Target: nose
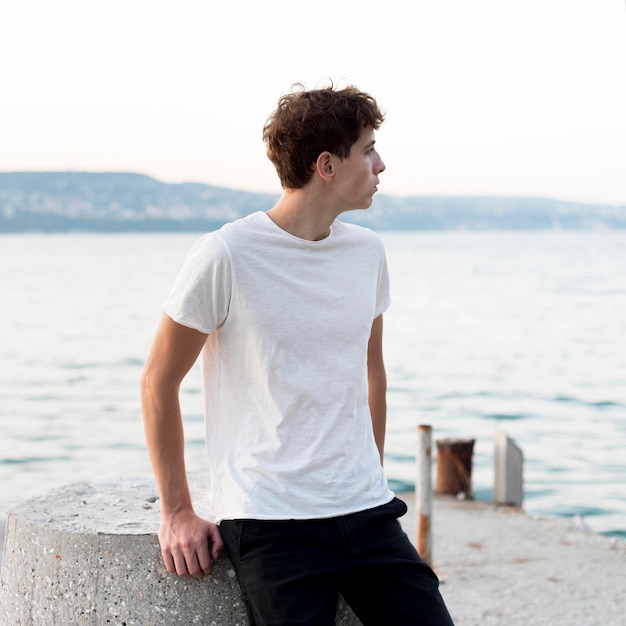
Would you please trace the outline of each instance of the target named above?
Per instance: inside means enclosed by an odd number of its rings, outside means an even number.
[[[379,155],[376,170],[377,174],[381,173],[385,171],[386,167],[381,157]]]

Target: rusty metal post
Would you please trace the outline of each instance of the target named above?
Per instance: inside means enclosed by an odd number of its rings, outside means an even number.
[[[469,499],[473,499],[472,483],[471,479],[472,473],[472,458],[475,439],[441,439],[436,442],[437,450],[437,477],[435,493],[440,494],[448,494],[457,495],[462,493]]]
[[[431,530],[432,524],[433,494],[431,473],[432,463],[432,427],[427,425],[419,425],[417,429],[418,434],[416,492],[417,549],[421,557],[432,566],[432,534]]]

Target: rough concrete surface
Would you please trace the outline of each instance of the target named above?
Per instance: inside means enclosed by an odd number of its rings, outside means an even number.
[[[487,503],[457,500],[453,497],[436,497],[431,522],[434,529],[432,565],[440,578],[442,594],[457,626],[626,626],[626,543],[585,531],[579,523],[570,519],[541,519],[529,517],[519,509],[497,507]],[[404,526],[411,539],[415,539],[416,531],[413,505],[408,507],[413,517],[407,516]],[[412,504],[414,494],[406,494],[406,498]]]
[[[191,624],[246,624],[230,562],[224,558],[217,564],[214,575],[204,581],[184,580],[164,572],[156,537],[160,514],[153,483],[148,479],[68,486],[23,504],[9,517],[0,588],[0,622],[3,626],[73,624],[160,625]],[[441,580],[441,591],[457,626],[626,626],[626,543],[589,533],[569,519],[533,519],[518,509],[499,508],[490,504],[437,496],[431,520],[433,530],[433,565]],[[413,493],[400,495],[409,505],[409,514],[401,521],[410,538],[415,541],[416,527]],[[197,509],[206,514],[203,492],[206,485],[194,477],[191,484]],[[344,606],[338,624],[359,624]],[[14,616],[18,606],[21,612],[17,621]]]
[[[147,479],[71,485],[53,491],[45,496],[28,500],[8,515],[0,584],[0,624],[4,626],[98,626],[108,624],[120,626],[189,626],[196,623],[205,626],[244,626],[247,621],[234,571],[228,559],[223,556],[214,567],[213,574],[203,580],[185,579],[165,572],[156,535],[160,521],[159,504],[153,481]],[[209,515],[204,498],[205,484],[195,475],[189,483],[198,513]],[[343,601],[339,606],[337,622],[343,626],[357,626],[361,624]]]

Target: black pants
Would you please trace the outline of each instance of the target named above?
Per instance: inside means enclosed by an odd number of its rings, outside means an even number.
[[[439,582],[434,572],[420,557],[397,521],[407,510],[405,503],[395,497],[390,503],[373,509],[334,518],[317,520],[243,520],[221,521],[220,528],[225,546],[236,572],[252,626],[330,626],[335,624],[338,595],[342,595],[365,626],[454,626],[438,589]]]

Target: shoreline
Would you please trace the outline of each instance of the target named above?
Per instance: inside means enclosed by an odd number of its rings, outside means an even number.
[[[626,596],[623,592],[623,580],[626,569],[626,543],[618,539],[595,534],[564,518],[549,519],[532,517],[519,508],[500,507],[484,501],[461,501],[451,496],[435,496],[431,521],[433,532],[432,541],[433,567],[440,579],[442,595],[457,626],[525,626],[530,623],[536,626],[622,626],[626,612]],[[414,493],[397,493],[407,503],[409,511],[400,522],[414,544],[417,534]],[[0,564],[3,556],[6,523],[6,519],[0,521]]]
[[[451,496],[435,496],[431,522],[433,529],[433,567],[440,578],[442,595],[457,626],[528,626],[623,626],[626,612],[626,596],[623,591],[623,581],[626,570],[626,542],[587,531],[570,519],[531,517],[521,509],[477,501],[460,501]],[[414,493],[397,494],[407,502],[410,510],[402,526],[414,543],[416,535]]]

